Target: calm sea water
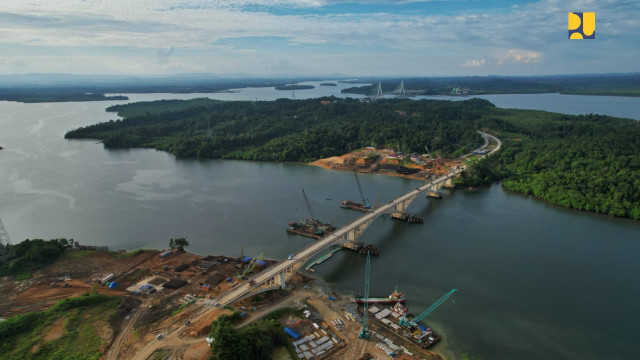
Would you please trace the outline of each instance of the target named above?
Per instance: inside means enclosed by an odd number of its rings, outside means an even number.
[[[461,290],[448,302],[428,317],[428,323],[446,336],[436,349],[453,359],[465,352],[484,359],[635,359],[640,316],[636,303],[640,293],[636,275],[640,272],[640,222],[561,209],[528,197],[505,192],[497,185],[480,191],[455,190],[438,201],[417,198],[409,210],[426,218],[423,225],[397,223],[387,218],[378,219],[364,234],[362,241],[380,246],[382,255],[372,260],[372,295],[387,295],[396,285],[407,294],[412,311],[417,314],[453,287]],[[279,258],[313,241],[285,233],[285,223],[303,216],[302,187],[308,193],[316,216],[339,225],[358,217],[359,213],[338,208],[343,199],[359,200],[353,175],[299,164],[287,164],[213,160],[207,161],[177,160],[167,153],[140,149],[108,151],[94,141],[67,141],[62,138],[67,129],[116,118],[103,109],[116,102],[54,103],[34,104],[0,102],[0,169],[0,216],[15,242],[28,238],[71,237],[85,244],[109,245],[111,249],[165,248],[170,237],[187,236],[193,252],[239,255],[243,246],[245,254]],[[317,268],[317,273],[345,293],[361,293],[363,285],[364,258],[350,253],[340,253]],[[386,201],[416,187],[419,182],[387,177],[362,175],[360,179],[369,202]],[[587,102],[601,101],[605,104],[594,112],[637,118],[640,108],[636,99],[624,100],[626,105],[616,103],[622,98],[588,97]],[[274,99],[291,93],[262,88],[233,93],[201,95],[224,99]],[[533,108],[552,103],[544,95],[500,95],[505,107],[518,107],[528,96],[527,106]],[[296,99],[327,94],[340,95],[341,86],[296,91]],[[194,94],[131,94],[131,101],[194,97]],[[629,115],[610,112],[626,108]],[[573,106],[578,106],[585,98],[579,96]]]

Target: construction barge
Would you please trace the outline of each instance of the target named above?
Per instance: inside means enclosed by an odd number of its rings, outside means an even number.
[[[360,296],[356,295],[353,301],[358,304],[364,304],[366,300],[367,304],[390,304],[403,303],[405,302],[405,298],[403,293],[398,291],[396,286],[396,290],[387,297],[371,297],[367,298]]]
[[[293,221],[288,224],[287,232],[318,239],[338,229],[331,224],[322,222],[314,217],[311,204],[303,188],[302,190],[302,194],[308,210],[310,217],[305,220],[299,221]]]
[[[374,210],[370,207],[372,206],[364,205],[350,200],[346,200],[341,203],[340,207],[343,208],[350,209],[362,212],[368,213],[373,211]]]
[[[408,309],[399,302],[394,305],[389,307],[379,306],[373,306],[368,309],[369,314],[368,318],[381,327],[386,329],[424,349],[428,349],[441,340],[441,336],[434,333],[432,329],[419,324],[412,323],[406,320]]]
[[[308,219],[303,221],[295,221],[288,224],[287,232],[296,234],[317,239],[319,239],[328,234],[336,230],[337,228],[331,224],[325,223],[313,218]]]

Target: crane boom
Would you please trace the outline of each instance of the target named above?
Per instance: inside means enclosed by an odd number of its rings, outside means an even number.
[[[406,314],[402,317],[400,321],[401,325],[410,326],[415,326],[420,321],[426,317],[443,303],[451,297],[459,289],[452,289],[451,291],[444,295],[437,301],[428,308],[422,313],[412,320],[406,320]]]
[[[365,275],[365,283],[364,300],[363,323],[363,327],[359,335],[360,338],[368,339],[370,335],[367,327],[368,317],[368,308],[370,277],[370,252],[367,252],[366,266]]]
[[[427,153],[427,154],[432,161],[433,159],[433,157],[429,151],[426,145],[425,144],[425,149]]]
[[[302,189],[302,193],[307,207],[311,218],[315,218],[313,214],[312,208],[309,200],[304,190],[305,189]]]
[[[363,205],[367,206],[367,200],[364,194],[356,172],[354,170],[354,175],[356,180],[357,186],[363,202]]]

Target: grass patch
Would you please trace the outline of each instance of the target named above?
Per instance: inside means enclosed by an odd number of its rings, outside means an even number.
[[[157,250],[139,249],[133,251],[125,253],[111,252],[111,254],[117,258],[126,258],[138,255],[139,254],[141,254],[145,252],[152,251],[157,252]]]
[[[100,337],[100,330],[106,327],[110,329],[110,322],[115,315],[121,302],[118,298],[104,295],[90,295],[62,300],[48,310],[41,312],[32,312],[17,316],[0,323],[0,338],[3,342],[0,346],[0,358],[5,360],[30,359],[98,359],[103,355],[101,351],[105,341]],[[46,342],[44,337],[58,320],[64,320],[61,336]]]
[[[90,254],[97,252],[97,250],[78,250],[68,249],[64,254],[62,258],[63,260],[72,259],[78,259],[83,258]]]
[[[195,300],[194,300],[189,301],[189,302],[181,304],[171,315],[172,316],[176,315],[180,313],[186,308],[191,305],[195,303]]]
[[[145,275],[144,274],[149,270],[145,268],[143,269],[139,269],[127,276],[127,281],[135,282]]]
[[[164,360],[168,358],[170,354],[169,352],[164,349],[159,349],[155,351],[154,351],[150,357],[149,356],[148,360]]]
[[[16,274],[15,277],[16,280],[23,280],[30,279],[32,277],[32,273],[28,272],[26,272],[24,273]]]

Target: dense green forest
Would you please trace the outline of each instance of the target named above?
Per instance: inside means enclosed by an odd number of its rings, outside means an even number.
[[[171,100],[113,106],[108,111],[117,111],[124,119],[73,130],[66,134],[66,138],[91,138],[103,140],[105,147],[145,147],[165,150],[181,157],[214,158],[285,161],[308,161],[342,154],[366,146],[389,146],[405,152],[422,152],[425,145],[445,156],[460,155],[480,145],[482,140],[475,130],[484,129],[503,139],[503,148],[488,161],[480,162],[461,180],[464,185],[479,185],[501,180],[505,189],[534,195],[561,206],[613,215],[640,219],[640,122],[597,115],[576,116],[530,110],[501,109],[480,98],[454,102],[430,100],[384,99],[372,102],[362,102],[352,99],[322,98],[296,101],[283,99],[269,102],[228,102],[205,99],[185,101]]]
[[[464,89],[471,95],[488,94],[560,93],[567,94],[628,96],[640,97],[640,73],[628,74],[567,75],[549,76],[503,77],[496,76],[482,77],[440,77],[397,79],[386,79],[381,81],[383,92],[388,93],[393,91],[399,87],[400,82],[404,80],[405,89],[414,91],[422,95],[449,95],[454,87]],[[357,94],[374,95],[377,88],[377,82],[372,85],[358,86],[344,89],[340,92]]]
[[[85,127],[68,132],[66,138],[86,138],[101,139],[107,148],[128,147],[143,147],[161,149],[182,157],[286,161],[310,161],[325,157],[343,154],[367,146],[390,146],[406,152],[424,152],[425,146],[442,154],[463,154],[483,143],[473,123],[494,106],[485,100],[475,99],[463,102],[421,101],[398,99],[367,103],[352,99],[321,98],[297,101],[282,99],[276,101],[234,102],[200,99],[186,101],[168,100],[112,106],[107,111],[117,111],[124,119]]]
[[[38,269],[57,260],[71,243],[74,240],[60,239],[47,240],[37,239],[30,240],[28,239],[15,245],[8,244],[4,245],[0,245],[0,276],[13,275],[28,277],[31,271]]]
[[[503,140],[503,148],[492,157],[476,163],[460,182],[463,185],[477,186],[500,180],[504,189],[534,195],[557,205],[577,209],[618,216],[640,219],[640,122],[597,115],[575,116],[528,110],[501,110],[501,114],[487,117],[482,124]]]

